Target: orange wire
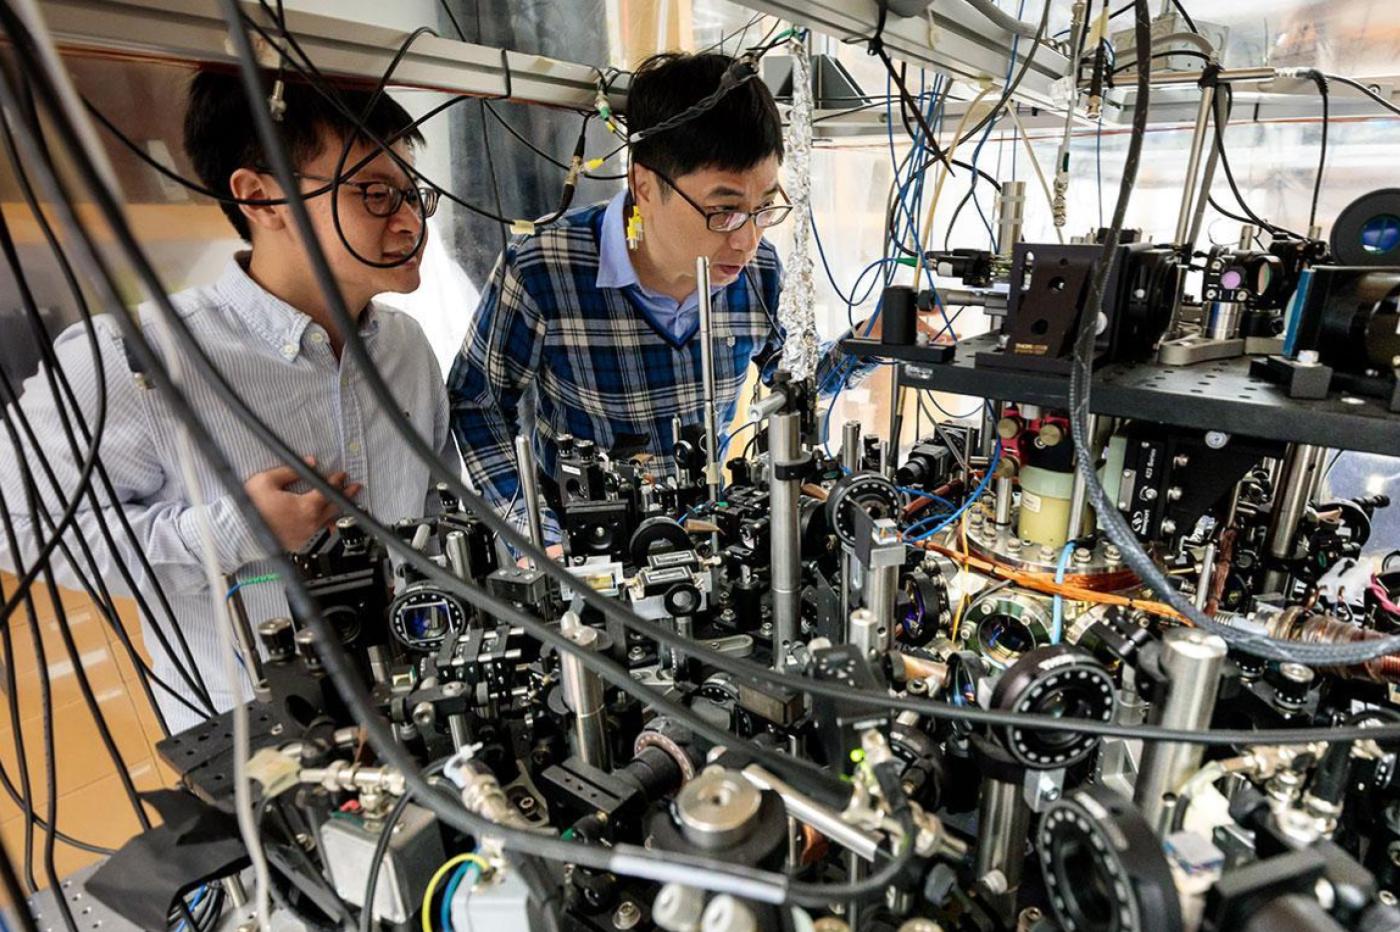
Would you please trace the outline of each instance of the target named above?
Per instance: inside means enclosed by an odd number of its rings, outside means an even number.
[[[1164,617],[1186,622],[1182,616],[1165,603],[1098,591],[1068,584],[1057,584],[1051,574],[1027,573],[996,563],[966,554],[959,553],[955,550],[929,541],[922,541],[917,545],[959,562],[965,568],[970,567],[984,573],[1008,580],[1021,587],[1048,594],[1058,594],[1071,600],[1129,607]]]

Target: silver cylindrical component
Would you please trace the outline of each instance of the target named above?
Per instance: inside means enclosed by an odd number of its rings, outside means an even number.
[[[712,898],[706,907],[701,919],[700,932],[757,932],[758,928],[757,918],[749,907],[741,900],[729,894],[721,894]]]
[[[1212,541],[1206,547],[1203,554],[1194,599],[1195,608],[1204,610],[1208,600],[1214,574],[1217,550],[1217,545]]]
[[[842,436],[842,450],[841,454],[842,466],[849,472],[859,471],[861,467],[861,453],[862,427],[861,422],[854,420],[844,422]]]
[[[544,547],[544,538],[542,526],[542,503],[538,486],[537,471],[532,444],[529,437],[520,434],[514,441],[517,463],[519,486],[527,520],[528,532],[532,543],[539,547]]]
[[[855,609],[850,615],[847,634],[847,642],[860,650],[865,657],[873,659],[882,652],[881,630],[888,632],[887,623],[881,623],[876,614],[869,609]]]
[[[1075,540],[1085,533],[1085,514],[1088,506],[1087,497],[1087,483],[1076,464],[1073,474],[1067,524],[1066,541]],[[1087,430],[1089,441],[1092,446],[1088,453],[1093,459],[1089,465],[1095,466],[1100,448],[1098,442],[1098,417],[1091,414],[1088,419]],[[1075,455],[1076,461],[1082,454],[1077,450]]]
[[[1190,246],[1187,242],[1195,199],[1201,157],[1210,131],[1210,120],[1215,91],[1214,85],[1206,85],[1202,90],[1191,143],[1174,239],[1174,244]]]
[[[705,472],[711,502],[719,501],[720,494],[720,477],[716,420],[717,409],[713,349],[712,313],[710,287],[710,259],[706,256],[698,256],[696,262],[697,296],[699,304],[699,333],[701,341],[701,362],[704,403],[702,411],[705,434],[706,467]]]
[[[1163,635],[1161,665],[1168,678],[1166,699],[1161,705],[1155,724],[1172,729],[1195,730],[1208,728],[1216,702],[1221,672],[1227,653],[1227,645],[1221,637],[1197,629],[1173,628]],[[1145,742],[1133,798],[1152,826],[1161,833],[1169,827],[1163,823],[1170,817],[1170,807],[1164,798],[1177,792],[1185,781],[1200,768],[1204,748],[1198,745],[1168,742]]]
[[[873,615],[877,631],[882,633],[877,639],[877,649],[882,650],[888,646],[888,630],[893,621],[898,589],[899,565],[878,565],[866,568],[864,600],[865,607]]]
[[[719,766],[711,766],[687,783],[676,796],[674,806],[675,817],[686,839],[706,851],[729,847],[745,839],[752,830],[762,802],[762,792],[739,773]]]
[[[784,468],[800,463],[800,415],[796,413],[774,413],[769,418],[770,555],[771,559],[774,630],[773,655],[775,668],[781,669],[785,664],[788,652],[797,639],[800,629],[800,538],[799,481],[795,478],[779,478]]]
[[[1021,784],[986,778],[983,784],[979,805],[979,835],[975,866],[978,879],[997,871],[1005,880],[1006,892],[1014,901],[1014,893],[1022,879],[1026,844],[1031,816],[1031,811],[1024,798]]]
[[[1242,312],[1242,306],[1235,302],[1217,301],[1210,304],[1205,328],[1206,336],[1216,340],[1226,340],[1235,338],[1238,334]]]
[[[840,813],[826,807],[792,787],[759,765],[750,763],[743,771],[743,776],[760,789],[777,793],[783,801],[788,813],[803,823],[811,826],[833,841],[869,861],[873,861],[879,849],[882,838],[877,834],[842,820]]]
[[[444,542],[444,551],[450,568],[454,574],[464,581],[472,581],[472,577],[466,533],[462,531],[456,530],[447,532]]]
[[[471,744],[471,736],[466,715],[461,713],[454,713],[447,717],[449,732],[454,748],[459,750]]]
[[[604,688],[602,680],[596,673],[587,669],[577,656],[567,652],[560,655],[562,681],[565,704],[574,714],[571,742],[573,751],[585,762],[602,770],[610,770],[610,764],[604,718]],[[596,629],[583,625],[575,612],[565,612],[561,622],[561,633],[575,644],[589,651],[597,650],[599,635]]]
[[[981,456],[989,460],[993,454],[998,437],[997,426],[1000,419],[1000,404],[996,402],[988,402],[983,405],[981,411],[981,422],[979,434],[979,452]],[[965,487],[970,491],[973,486],[969,485]]]
[[[1008,526],[1011,522],[1013,495],[1013,480],[1011,476],[996,476],[994,490],[995,498],[995,523],[1001,526]]]
[[[700,920],[704,910],[706,898],[703,890],[673,882],[664,885],[658,893],[653,903],[653,921],[658,927],[666,932],[698,932]]]
[[[228,600],[231,607],[235,639],[247,665],[250,679],[254,686],[255,690],[264,689],[266,685],[262,667],[262,659],[258,650],[251,623],[235,577],[225,576],[229,591],[233,593]]]
[[[1025,195],[1026,183],[1022,181],[1004,181],[996,199],[998,222],[998,238],[999,256],[1009,259],[1016,243],[1021,239],[1024,220]]]
[[[841,454],[842,464],[847,471],[852,473],[861,470],[861,449],[862,427],[860,421],[850,420],[843,425],[843,437]],[[843,550],[841,557],[841,617],[848,617],[853,606],[854,594],[852,581],[854,558],[848,550]]]
[[[1267,552],[1273,558],[1283,560],[1291,559],[1294,555],[1293,548],[1297,530],[1321,471],[1327,448],[1306,444],[1294,444],[1288,449],[1276,487],[1277,491],[1266,539]]]
[[[1238,249],[1242,251],[1252,250],[1253,246],[1253,242],[1256,232],[1256,228],[1251,224],[1244,224],[1241,228],[1241,232],[1238,244]]]

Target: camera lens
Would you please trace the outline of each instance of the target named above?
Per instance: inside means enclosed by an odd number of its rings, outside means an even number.
[[[1050,804],[1042,815],[1035,850],[1043,872],[1046,892],[1059,925],[1067,932],[1182,932],[1181,904],[1161,842],[1132,801],[1100,785],[1082,788]]]
[[[1032,650],[1024,655],[1001,676],[993,693],[992,706],[1001,710],[1042,715],[1067,720],[1111,722],[1117,706],[1116,692],[1110,675],[1090,654],[1073,645],[1056,645]],[[1009,727],[1003,733],[1007,749],[1018,762],[1033,769],[1053,769],[1071,766],[1086,759],[1097,747],[1099,738],[1091,734],[1031,727]]]

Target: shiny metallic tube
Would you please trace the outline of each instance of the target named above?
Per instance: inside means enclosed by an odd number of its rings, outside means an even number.
[[[1297,529],[1320,476],[1327,448],[1306,444],[1294,444],[1289,448],[1276,485],[1277,492],[1266,538],[1267,554],[1277,560],[1290,560],[1294,555],[1294,545]],[[1272,570],[1266,575],[1264,591],[1281,591],[1288,575],[1280,570]]]
[[[610,770],[610,764],[604,718],[604,687],[601,678],[595,673],[587,669],[577,657],[570,653],[562,653],[560,657],[565,704],[574,714],[573,729],[570,736],[573,751],[585,762],[602,770]],[[583,625],[578,615],[573,612],[565,612],[561,621],[561,633],[576,644],[590,651],[597,649],[599,635],[596,629]]]
[[[469,581],[473,580],[468,552],[466,534],[461,531],[451,531],[445,536],[444,550],[450,568],[454,574],[464,581]]]
[[[856,420],[850,420],[845,422],[843,426],[841,459],[843,468],[850,472],[860,471],[861,458],[862,424]]]
[[[879,849],[881,840],[879,835],[845,822],[838,813],[824,806],[789,785],[757,764],[749,764],[742,772],[745,778],[759,789],[775,792],[781,797],[789,814],[801,822],[811,826],[833,841],[868,861],[873,861]]]
[[[1005,181],[996,197],[998,220],[998,233],[999,255],[1005,259],[1010,259],[1015,245],[1021,239],[1024,220],[1025,192],[1025,181]]]
[[[994,522],[1001,526],[1008,526],[1011,522],[1013,499],[1013,480],[1011,476],[997,476],[994,481],[995,507]]]
[[[527,520],[528,531],[532,543],[539,547],[544,547],[541,512],[542,504],[538,486],[537,468],[530,438],[522,435],[516,437],[514,441],[516,454],[519,486]]]
[[[1022,881],[1026,844],[1032,811],[1024,800],[1022,785],[988,778],[984,782],[979,803],[979,836],[975,865],[976,875],[980,880],[996,872],[1004,879],[1004,891],[1012,896]]]
[[[856,609],[850,614],[847,632],[847,642],[856,647],[868,658],[873,659],[882,651],[881,629],[885,630],[887,638],[888,627],[881,624],[876,614],[868,609]]]
[[[1167,694],[1154,723],[1167,729],[1197,730],[1209,727],[1218,692],[1221,671],[1227,654],[1227,645],[1221,637],[1195,629],[1174,628],[1163,635],[1161,665],[1168,678]],[[1177,792],[1183,784],[1200,766],[1204,749],[1197,745],[1167,742],[1147,742],[1144,746],[1133,798],[1158,833],[1166,833],[1172,814],[1166,797]]]
[[[1211,130],[1210,118],[1215,94],[1214,85],[1206,85],[1202,91],[1191,142],[1173,244],[1189,246],[1187,239],[1194,207],[1201,157]]]
[[[796,641],[800,631],[800,543],[799,480],[778,478],[784,468],[800,463],[800,415],[796,413],[774,413],[769,416],[770,547],[774,628],[773,661],[776,669],[783,668],[789,650]]]
[[[713,352],[712,312],[710,288],[710,263],[707,255],[696,258],[697,295],[699,303],[699,334],[701,341],[701,363],[704,400],[703,419],[705,434],[706,467],[705,472],[711,502],[718,502],[720,495],[720,469],[718,461],[717,427],[715,418],[717,409]]]

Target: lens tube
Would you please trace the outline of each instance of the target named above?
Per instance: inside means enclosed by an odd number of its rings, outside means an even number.
[[[1111,722],[1116,711],[1117,699],[1114,684],[1108,672],[1085,651],[1070,645],[1055,645],[1032,650],[1005,671],[992,695],[993,708],[1014,712],[1043,714],[1068,719]],[[1018,762],[1031,769],[1056,769],[1071,766],[1085,760],[1098,746],[1097,736],[1069,732],[1008,727],[1003,735],[1007,749]]]
[[[1051,804],[1042,816],[1035,848],[1055,915],[1065,932],[1181,932],[1183,927],[1179,898],[1160,842],[1139,810],[1129,800],[1101,786],[1087,786]]]

